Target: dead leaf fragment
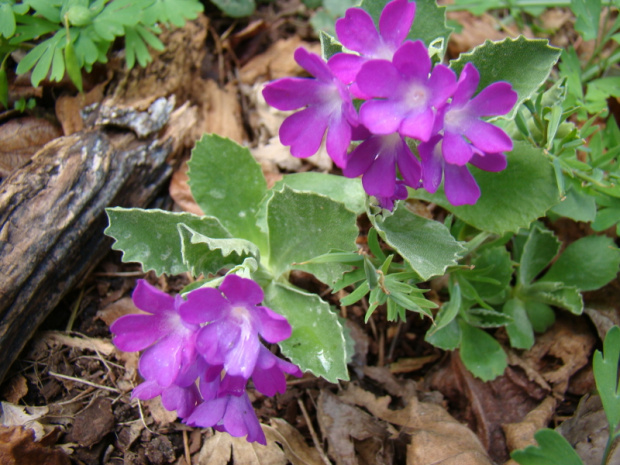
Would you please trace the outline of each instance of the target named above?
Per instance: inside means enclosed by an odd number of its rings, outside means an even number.
[[[115,418],[111,409],[112,401],[104,397],[97,397],[90,406],[80,412],[75,418],[75,420],[67,436],[67,441],[76,443],[84,447],[89,447],[101,441],[103,437],[113,430],[115,423]]]
[[[38,420],[45,416],[49,411],[48,407],[29,407],[16,405],[6,402],[1,402],[2,411],[2,415],[0,418],[0,423],[4,426],[8,427],[21,426],[31,430],[34,434],[35,440],[39,441],[45,436],[47,432],[45,428]]]
[[[508,423],[502,426],[506,437],[506,441],[509,451],[520,449],[536,444],[534,437],[535,432],[547,426],[552,417],[555,412],[557,401],[552,397],[547,397],[541,404],[526,415],[521,422],[515,423]]]
[[[3,465],[70,465],[70,461],[68,457],[62,450],[44,445],[35,441],[32,431],[21,427],[8,427],[0,426],[0,463]]]
[[[294,465],[324,465],[324,464],[317,450],[307,445],[301,433],[284,420],[279,418],[272,418],[270,421],[271,426],[263,425],[263,429],[268,441],[274,441],[278,443],[283,447],[286,458]]]
[[[109,326],[119,318],[126,315],[133,314],[148,314],[144,312],[136,307],[131,297],[125,297],[109,304],[97,312],[96,318],[101,320]]]
[[[17,404],[28,392],[27,381],[25,377],[20,374],[17,374],[8,381],[2,393],[2,397],[12,404]]]
[[[183,211],[192,213],[200,216],[204,216],[204,213],[198,205],[192,195],[188,182],[189,178],[187,173],[188,169],[188,164],[184,161],[180,168],[173,173],[169,189],[170,195],[175,202]]]
[[[233,437],[226,433],[215,432],[213,436],[207,439],[204,443],[198,455],[193,458],[192,465],[227,465],[230,463],[248,465],[285,465],[288,463],[284,453],[273,440],[269,439],[266,446],[260,444],[247,442],[245,438],[241,437]]]
[[[386,425],[356,407],[343,402],[342,399],[328,391],[322,390],[318,400],[318,412],[317,417],[323,436],[328,441],[329,449],[329,455],[340,465],[355,465],[359,463],[388,464],[392,463],[393,448]]]

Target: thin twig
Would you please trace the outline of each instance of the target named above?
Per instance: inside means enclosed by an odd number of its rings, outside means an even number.
[[[51,376],[84,384],[100,389],[106,390],[120,394],[120,390],[106,386],[98,385],[89,381],[74,377],[60,374],[50,371],[47,373]]]
[[[191,458],[189,448],[189,444],[187,430],[183,430],[182,433],[184,450],[185,460],[186,461],[188,465],[191,465]]]
[[[321,458],[325,465],[331,465],[331,463],[327,457],[326,457],[325,453],[320,445],[318,438],[312,424],[312,422],[303,403],[301,399],[298,398],[298,404],[301,410],[305,420],[307,424],[314,444]]]

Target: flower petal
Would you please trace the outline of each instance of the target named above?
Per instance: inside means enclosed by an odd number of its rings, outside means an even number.
[[[236,321],[231,321],[228,319],[224,319],[208,325],[200,329],[196,337],[196,349],[204,358],[207,363],[211,365],[220,365],[224,364],[230,348],[234,346],[239,338],[242,330]]]
[[[398,71],[392,63],[386,60],[371,60],[363,64],[357,75],[356,82],[360,90],[369,96],[383,98],[396,95],[398,90],[401,86],[403,81],[402,77]]]
[[[396,50],[406,38],[410,30],[415,17],[416,3],[405,0],[393,0],[386,5],[381,14],[379,24],[379,28],[381,37],[385,43],[390,45],[393,50]]]
[[[479,117],[484,116],[489,116],[504,115],[511,111],[518,98],[518,94],[512,88],[511,84],[507,82],[495,82],[484,89],[469,102],[467,106],[469,111]]]
[[[322,101],[321,92],[325,89],[326,83],[310,78],[282,78],[268,84],[264,87],[262,92],[266,102],[273,107],[283,111],[294,110],[313,104],[316,104]]]
[[[378,154],[381,146],[381,138],[376,136],[371,136],[355,148],[348,156],[345,168],[342,170],[345,177],[354,178],[361,175],[367,171]]]
[[[224,428],[231,436],[236,437],[246,436],[247,442],[257,442],[266,446],[266,439],[251,403],[246,392],[241,396],[228,396],[228,402],[221,423]]]
[[[269,343],[277,343],[290,337],[292,329],[286,318],[270,309],[266,307],[257,306],[253,309],[252,322],[258,329],[259,334]]]
[[[351,126],[341,113],[340,115],[335,115],[331,118],[328,126],[328,130],[326,138],[326,148],[327,152],[337,166],[341,168],[344,167],[345,163],[347,149],[351,142]]]
[[[360,117],[362,124],[368,128],[372,133],[383,135],[391,134],[397,131],[404,116],[400,106],[388,100],[374,100],[367,101],[360,107]]]
[[[364,175],[362,179],[362,183],[365,190],[369,195],[380,197],[390,197],[394,194],[396,181],[396,173],[395,169],[396,159],[396,154],[382,150],[379,155],[374,161]]]
[[[482,170],[492,172],[498,172],[504,170],[507,166],[507,157],[502,153],[477,153],[474,150],[474,155],[470,161],[471,164]]]
[[[147,380],[134,388],[131,395],[131,399],[136,398],[142,400],[148,400],[156,397],[160,395],[165,390],[154,380]]]
[[[302,47],[300,47],[295,50],[294,55],[296,62],[313,76],[318,79],[325,82],[332,82],[333,78],[333,75],[325,62],[321,57],[306,50]]]
[[[171,385],[175,380],[180,370],[183,345],[183,340],[178,334],[170,334],[157,343],[146,350],[142,355],[139,362],[139,370],[143,377],[148,380],[154,380],[161,386],[165,388]]]
[[[490,153],[496,153],[511,151],[513,147],[512,139],[500,128],[492,124],[478,120],[474,120],[471,124],[464,132],[465,136],[470,140],[475,147],[483,152]]]
[[[291,146],[291,152],[293,156],[301,158],[309,157],[317,152],[321,144],[327,125],[328,120],[324,108],[311,106],[286,118],[280,127],[279,133],[280,139],[283,145]]]
[[[431,96],[429,104],[437,108],[445,104],[447,101],[453,94],[456,87],[456,75],[451,69],[443,65],[440,64],[435,66],[429,78],[428,87],[431,91]]]
[[[446,163],[444,166],[444,173],[445,177],[444,186],[446,197],[451,204],[455,206],[464,205],[474,205],[480,196],[480,188],[466,166],[459,166]]]
[[[132,295],[133,302],[139,309],[154,314],[160,314],[167,311],[172,311],[175,309],[173,297],[151,285],[146,280],[138,280],[136,287]]]
[[[393,63],[397,70],[410,81],[421,83],[426,83],[428,79],[431,66],[431,60],[428,54],[428,50],[421,40],[414,41],[416,42],[406,41],[395,53],[393,59]]]
[[[478,86],[480,78],[479,73],[475,67],[471,62],[468,62],[461,72],[452,101],[452,107],[459,108],[467,104],[475,92]]]
[[[200,324],[220,319],[230,308],[230,303],[221,294],[219,290],[212,288],[198,288],[187,294],[187,300],[180,305],[179,312],[182,319],[188,323],[195,324]]]
[[[250,378],[254,369],[259,349],[261,344],[257,335],[251,328],[243,328],[235,343],[228,352],[224,364],[224,368],[228,375],[242,377],[246,379]]]
[[[419,161],[411,151],[403,139],[400,148],[399,146],[397,157],[397,164],[402,177],[407,185],[415,189],[420,188],[421,176],[421,166]]]
[[[435,115],[431,108],[427,107],[422,109],[422,111],[409,113],[403,120],[400,125],[398,132],[404,136],[418,139],[423,142],[427,141],[431,136],[433,128]]]
[[[218,398],[206,401],[196,407],[190,416],[184,420],[186,424],[205,428],[214,426],[223,418],[228,402],[228,396],[222,398]]]
[[[380,43],[380,39],[372,18],[366,11],[360,8],[348,8],[344,17],[335,22],[335,27],[336,35],[341,43],[347,48],[365,55],[372,55]]]
[[[228,274],[218,288],[230,302],[232,306],[239,306],[252,307],[261,303],[264,298],[264,294],[261,288],[257,283],[250,279],[243,278],[234,274]]]
[[[169,411],[177,411],[177,415],[181,418],[188,417],[201,400],[200,394],[196,385],[193,384],[187,387],[181,387],[173,385],[168,388],[162,393],[161,398],[162,405]]]
[[[161,327],[162,317],[158,315],[130,314],[118,318],[110,327],[110,331],[114,334],[113,341],[114,345],[119,349],[126,352],[136,352],[147,348],[166,334],[165,330]]]
[[[441,183],[443,171],[443,159],[440,142],[442,136],[436,135],[427,142],[419,144],[418,149],[421,158],[423,186],[429,193],[435,193]]]
[[[367,60],[361,56],[342,52],[344,53],[338,53],[332,56],[328,61],[328,65],[334,75],[345,84],[349,84],[354,81],[362,66]]]
[[[473,154],[473,152],[470,144],[466,142],[460,134],[455,133],[445,130],[442,145],[442,150],[445,161],[448,163],[462,166],[469,162]]]

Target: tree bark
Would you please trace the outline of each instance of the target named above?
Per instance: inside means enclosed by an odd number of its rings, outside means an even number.
[[[172,168],[165,162],[173,148],[173,140],[161,141],[156,139],[140,140],[130,133],[111,132],[101,127],[57,139],[45,146],[27,165],[15,172],[0,187],[0,346],[0,383],[11,365],[42,322],[66,294],[99,260],[109,248],[111,241],[102,234],[107,222],[104,208],[110,206],[144,206],[151,201],[171,175]]]

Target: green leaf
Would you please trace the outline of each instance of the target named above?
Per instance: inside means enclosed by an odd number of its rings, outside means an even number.
[[[414,41],[420,39],[428,47],[432,44],[440,50],[440,57],[444,56],[452,29],[446,26],[446,6],[438,6],[435,0],[417,0],[415,17],[413,25],[406,38]],[[385,5],[390,0],[363,0],[360,6],[370,14],[377,25],[382,11]]]
[[[428,334],[431,335],[445,327],[455,319],[461,307],[462,301],[460,286],[457,284],[453,285],[450,285],[450,300],[443,303],[435,318],[434,325],[429,330]]]
[[[530,284],[535,278],[551,261],[558,253],[560,246],[560,242],[551,231],[547,230],[536,224],[531,229],[523,248],[520,259],[520,264],[518,272],[519,282],[523,284]]]
[[[578,188],[573,187],[566,193],[566,197],[558,204],[551,209],[552,212],[561,216],[570,218],[576,221],[591,222],[595,220],[597,212],[596,200],[592,196],[588,195]]]
[[[211,0],[215,5],[227,15],[235,18],[239,18],[249,16],[254,12],[255,8],[255,4],[254,0]]]
[[[540,302],[532,301],[525,301],[524,303],[526,312],[530,322],[534,330],[539,333],[544,333],[555,321],[555,314],[552,308],[548,305]]]
[[[284,175],[282,180],[278,181],[273,188],[275,190],[281,190],[284,184],[298,191],[305,191],[319,193],[345,205],[350,210],[359,215],[365,212],[366,196],[360,178],[352,179],[341,176],[315,172],[304,172]]]
[[[526,300],[534,300],[546,304],[551,305],[565,309],[576,315],[580,315],[583,311],[583,301],[580,291],[575,287],[564,287],[563,283],[547,282],[537,282],[531,285],[523,287],[520,294]]]
[[[480,230],[502,235],[507,232],[515,232],[522,228],[527,228],[531,222],[544,215],[547,210],[559,201],[559,195],[552,166],[545,158],[541,149],[534,148],[527,142],[515,141],[513,151],[508,154],[508,167],[500,172],[486,172],[473,167],[469,167],[481,189],[481,197],[475,205],[453,206],[448,202],[442,190],[434,194],[430,194],[420,189],[414,192],[414,197],[434,202],[445,208],[467,223]]]
[[[355,243],[358,233],[356,222],[357,215],[349,210],[341,203],[319,194],[308,192],[299,192],[286,186],[280,191],[275,191],[266,206],[269,237],[269,254],[267,262],[276,277],[294,268],[310,272],[323,282],[331,286],[344,272],[350,270],[349,266],[336,263],[312,264],[302,265],[298,264],[335,249],[346,252],[358,250]]]
[[[141,67],[145,67],[148,63],[152,61],[152,58],[145,43],[138,33],[136,27],[125,27],[125,50],[126,54],[125,56],[127,69],[133,69],[136,59]]]
[[[450,62],[450,67],[460,74],[466,63],[470,62],[475,65],[480,74],[480,81],[478,87],[478,92],[496,81],[506,81],[512,84],[513,89],[518,93],[518,99],[513,109],[507,117],[511,118],[517,110],[521,102],[533,95],[546,80],[554,65],[560,57],[561,49],[549,46],[548,41],[539,39],[528,39],[520,35],[517,39],[507,38],[498,42],[492,42],[488,40],[483,44],[477,47],[470,53],[461,54],[459,58]]]
[[[502,311],[506,314],[512,317],[513,321],[506,326],[506,328],[510,341],[512,347],[520,349],[530,349],[534,343],[534,334],[532,325],[530,322],[524,303],[518,299],[511,299],[504,304]]]
[[[0,3],[0,37],[2,36],[8,39],[15,34],[16,26],[15,16],[12,7],[9,3]]]
[[[72,42],[68,41],[66,45],[64,51],[64,55],[67,73],[72,81],[76,86],[80,93],[84,92],[83,91],[83,87],[81,70],[76,56],[74,47]]]
[[[597,388],[610,426],[609,430],[612,435],[620,423],[620,388],[618,376],[618,364],[620,357],[620,327],[614,326],[608,331],[604,341],[603,354],[597,350],[594,355],[593,366],[594,374]]]
[[[176,226],[181,223],[203,234],[213,238],[225,238],[230,236],[217,219],[210,217],[201,217],[188,213],[173,213],[155,209],[151,210],[117,208],[106,208],[109,220],[109,227],[103,232],[116,240],[112,248],[123,252],[123,262],[141,262],[144,271],[153,270],[159,275],[165,273],[173,275],[188,271],[188,267],[183,262],[181,240]]]
[[[465,278],[469,280],[482,299],[490,299],[496,296],[505,290],[508,286],[512,277],[512,264],[509,252],[503,247],[495,247],[485,250],[471,262],[474,267],[474,271],[479,270],[485,270],[484,273],[472,275],[471,277],[466,273],[463,274]],[[497,282],[485,282],[482,278],[491,278]]]
[[[194,198],[204,213],[218,218],[234,237],[244,238],[258,245],[262,251],[266,241],[264,235],[258,227],[256,215],[261,201],[266,192],[266,183],[259,164],[255,161],[247,148],[242,147],[229,139],[212,134],[203,136],[195,145],[189,165],[189,184]]]
[[[615,245],[613,239],[605,236],[586,236],[570,244],[540,281],[555,282],[561,282],[568,286],[573,286],[583,291],[587,291],[599,289],[614,279],[618,272],[620,265],[620,251]]]
[[[265,290],[265,305],[280,314],[286,317],[292,328],[292,336],[279,344],[283,354],[304,371],[309,371],[318,376],[323,376],[328,382],[336,383],[339,379],[348,380],[348,372],[346,362],[347,358],[343,328],[336,314],[330,310],[330,306],[315,294],[308,293],[294,287],[272,282]]]
[[[588,41],[596,38],[598,34],[601,11],[601,0],[571,0],[571,8],[576,16],[575,29],[580,32],[584,40]]]
[[[322,56],[326,61],[334,55],[343,51],[343,47],[338,40],[331,35],[326,32],[322,30],[319,33],[320,40],[321,46]],[[318,12],[312,19],[314,20],[318,15]],[[315,28],[316,29],[323,29],[321,28]]]
[[[443,350],[455,350],[459,345],[461,341],[461,332],[456,319],[453,319],[445,326],[433,332],[429,331],[425,337],[425,341]]]
[[[463,320],[459,319],[459,326],[461,333],[460,355],[464,364],[471,373],[485,382],[494,379],[502,374],[507,366],[507,358],[504,351],[496,339],[481,329],[472,326]]]
[[[513,322],[512,316],[492,310],[481,308],[471,308],[462,313],[462,314],[466,322],[473,326],[480,328],[494,328],[501,327]]]
[[[583,465],[582,461],[570,444],[560,433],[550,429],[543,429],[536,432],[534,437],[539,446],[529,446],[524,449],[513,451],[510,457],[521,465]]]
[[[8,80],[6,71],[4,68],[0,68],[0,103],[5,107],[3,108],[8,109]]]
[[[255,244],[243,239],[229,238],[212,238],[200,233],[183,223],[178,223],[177,228],[181,237],[183,261],[193,276],[215,274],[223,268],[242,264],[246,258],[253,257],[259,262],[261,257]]]
[[[383,240],[392,247],[410,264],[413,269],[423,280],[427,280],[434,276],[443,275],[447,267],[456,264],[460,254],[465,250],[463,246],[453,238],[448,229],[441,223],[421,217],[408,210],[405,203],[400,202],[392,214],[378,215],[371,215],[370,220]]]

